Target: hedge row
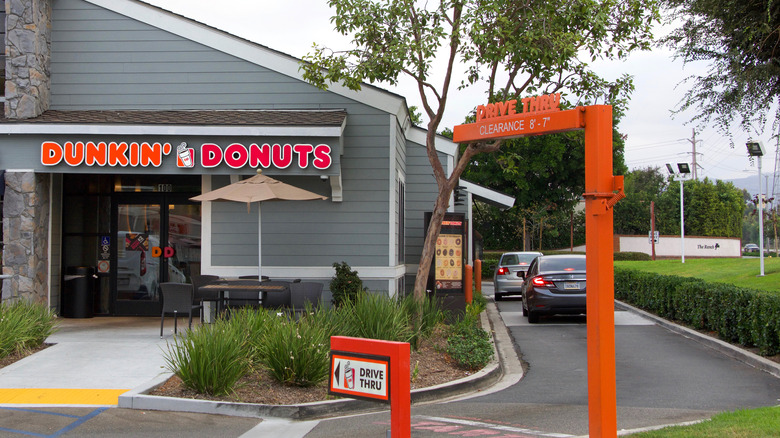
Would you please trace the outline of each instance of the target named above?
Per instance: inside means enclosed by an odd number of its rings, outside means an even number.
[[[757,347],[761,355],[770,356],[780,353],[780,296],[768,292],[724,284],[706,282],[699,279],[656,274],[626,269],[615,268],[615,298],[624,301],[669,320],[680,322],[693,328],[716,332],[721,339],[748,347]]]

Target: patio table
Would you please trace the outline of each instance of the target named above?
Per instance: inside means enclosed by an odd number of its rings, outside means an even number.
[[[222,304],[225,299],[225,292],[236,291],[243,291],[272,292],[281,292],[285,290],[286,286],[276,285],[268,285],[258,282],[255,284],[247,284],[247,280],[243,279],[232,280],[230,279],[222,279],[217,281],[200,287],[199,290],[213,291],[217,291],[219,295],[217,306],[217,311],[222,312]]]

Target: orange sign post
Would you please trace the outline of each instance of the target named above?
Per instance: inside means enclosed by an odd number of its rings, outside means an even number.
[[[559,94],[523,99],[523,112],[519,112],[517,100],[478,107],[478,122],[454,127],[454,141],[460,143],[554,133],[581,129],[585,129],[585,181],[586,221],[587,319],[588,398],[589,414],[589,436],[594,437],[617,437],[616,412],[615,341],[614,325],[613,205],[623,197],[623,176],[612,176],[612,106],[596,105],[562,111],[558,108]]]

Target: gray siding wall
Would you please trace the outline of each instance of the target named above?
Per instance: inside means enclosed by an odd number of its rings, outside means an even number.
[[[335,262],[345,261],[354,266],[388,266],[389,200],[388,181],[390,169],[389,156],[390,130],[388,114],[335,94],[319,90],[299,80],[288,77],[79,0],[55,0],[52,36],[52,109],[65,110],[112,109],[118,110],[213,109],[318,109],[345,108],[348,113],[343,145],[342,174],[344,202],[319,201],[303,202],[272,202],[262,205],[263,266],[328,266]],[[257,206],[248,215],[245,204],[213,203],[212,264],[216,266],[257,266]],[[277,177],[282,180],[330,197],[330,186],[315,177]],[[220,184],[214,183],[212,189],[227,184],[227,177]]]
[[[407,150],[407,164],[406,209],[407,213],[406,226],[407,231],[406,240],[407,251],[406,260],[407,265],[415,265],[419,263],[424,241],[424,213],[432,211],[438,193],[438,189],[429,160],[424,146],[409,142]],[[440,152],[439,157],[446,170],[446,158]]]

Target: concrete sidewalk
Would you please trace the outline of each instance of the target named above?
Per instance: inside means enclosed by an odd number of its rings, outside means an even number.
[[[159,317],[98,317],[86,319],[59,318],[59,330],[47,339],[47,343],[56,344],[0,370],[0,404],[18,406],[43,405],[104,406],[117,406],[119,395],[167,374],[163,352],[167,350],[167,342],[173,338],[173,318],[165,318],[165,336],[162,340],[159,335]],[[179,318],[179,330],[187,328],[187,318]]]

